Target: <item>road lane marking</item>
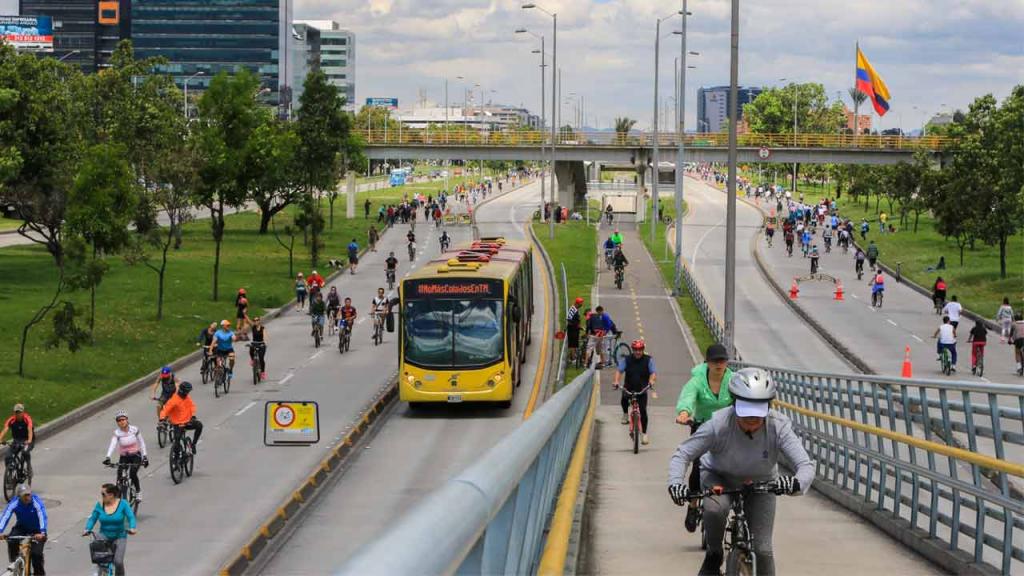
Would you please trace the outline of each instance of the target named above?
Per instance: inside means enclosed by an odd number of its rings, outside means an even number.
[[[294,374],[294,372],[290,373],[280,380],[279,384],[282,385],[286,384],[289,381],[293,378]]]
[[[887,319],[887,322],[894,326],[898,326],[898,324],[892,320],[891,319]]]
[[[923,344],[923,340],[915,334],[911,334],[912,337],[919,342],[922,342]]]
[[[315,359],[323,353],[323,350],[319,350],[313,354],[309,357],[309,360],[313,360]]]
[[[257,404],[258,403],[255,400],[251,401],[245,406],[239,410],[235,412],[234,416],[239,416],[241,415]]]
[[[541,348],[532,391],[523,416],[524,422],[531,416],[536,405],[540,388],[548,363],[545,359],[547,353],[550,328],[549,322],[551,310],[548,271],[543,261],[536,268],[542,271],[540,275],[543,281],[544,309],[544,321],[542,331]],[[532,225],[528,222],[523,227],[524,235],[531,238],[531,242],[536,250],[542,249],[539,245],[532,242],[532,238],[524,227]],[[537,256],[542,260],[543,256]]]

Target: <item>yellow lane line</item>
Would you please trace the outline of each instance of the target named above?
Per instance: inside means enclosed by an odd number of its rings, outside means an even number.
[[[533,243],[538,257],[541,261],[540,269],[544,287],[543,291],[544,299],[544,322],[542,332],[540,355],[531,394],[523,415],[523,420],[529,419],[535,409],[548,364],[547,352],[550,338],[550,328],[549,319],[551,303],[550,303],[548,271],[541,255],[536,251],[543,249],[537,243]],[[531,241],[533,237],[531,231],[527,230],[526,234]],[[530,227],[530,222],[525,225]]]

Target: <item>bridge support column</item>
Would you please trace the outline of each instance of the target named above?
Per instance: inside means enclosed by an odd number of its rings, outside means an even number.
[[[555,161],[555,173],[558,189],[555,198],[559,206],[568,208],[572,211],[577,208],[582,211],[587,190],[587,179],[583,161]]]
[[[355,172],[349,171],[346,184],[346,214],[348,219],[355,219],[355,199],[357,191]]]

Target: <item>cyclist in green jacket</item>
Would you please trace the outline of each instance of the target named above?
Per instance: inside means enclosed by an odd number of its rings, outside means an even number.
[[[732,373],[728,366],[729,354],[725,346],[717,343],[709,346],[706,351],[706,362],[692,368],[691,378],[682,389],[676,407],[677,416],[676,423],[691,426],[691,435],[719,409],[732,405],[733,400],[728,388]],[[696,531],[699,516],[699,502],[691,501],[686,514],[685,527],[691,533]],[[692,464],[688,481],[689,490],[693,493],[701,491],[699,461]]]

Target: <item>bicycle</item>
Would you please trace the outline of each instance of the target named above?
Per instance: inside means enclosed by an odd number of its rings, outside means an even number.
[[[388,291],[393,290],[395,282],[396,270],[390,268],[386,270],[386,279],[388,286]]]
[[[165,420],[158,420],[156,429],[159,448],[163,448],[167,445],[170,438],[170,424]],[[159,399],[154,398],[155,401],[159,402]]]
[[[613,255],[613,251],[609,250],[605,250],[605,263],[608,270],[612,270],[614,260]]]
[[[97,539],[95,532],[88,533],[92,539],[89,546],[91,563],[96,566],[94,573],[95,576],[115,576],[116,570],[113,562],[115,555],[116,541],[105,539]]]
[[[192,476],[194,465],[194,457],[192,441],[187,434],[184,426],[176,425],[172,429],[172,445],[169,457],[169,467],[172,480],[174,484],[178,484],[187,476]]]
[[[210,359],[210,355],[208,351],[204,348],[202,360],[200,370],[201,379],[203,384],[207,384],[211,378],[212,374]]]
[[[937,297],[933,296],[933,302],[934,310],[936,315],[941,315],[943,310],[945,306],[945,299],[941,297]]]
[[[628,422],[629,427],[628,432],[633,444],[633,453],[637,454],[639,450],[640,438],[642,431],[642,425],[638,397],[644,394],[651,388],[648,383],[640,392],[632,392],[624,388],[621,392],[629,397]]]
[[[34,538],[33,535],[25,535],[19,536],[9,535],[3,539],[20,542],[18,546],[18,554],[14,561],[9,564],[1,576],[29,576],[32,574],[31,553],[32,542]]]
[[[750,530],[745,511],[745,499],[751,495],[758,494],[779,494],[777,483],[772,481],[748,484],[738,489],[717,490],[713,488],[703,490],[696,494],[687,494],[688,499],[701,498],[712,498],[723,495],[731,496],[730,515],[725,529],[726,538],[724,543],[726,562],[725,576],[756,575],[756,554],[753,548],[753,535]]]
[[[312,335],[314,342],[315,348],[319,348],[321,342],[323,337],[323,328],[318,317],[314,316],[312,320]]]
[[[877,291],[872,291],[872,306],[874,307],[881,308],[884,295],[884,291],[881,290]]]
[[[973,342],[972,344],[975,358],[974,364],[972,366],[972,374],[980,378],[983,377],[984,371],[984,358],[985,346],[973,346]]]
[[[447,252],[450,247],[450,240],[442,239],[440,241],[440,248],[442,253]]]
[[[332,336],[336,334],[337,330],[337,320],[338,308],[332,308],[334,307],[328,309],[327,323],[328,325],[328,336]]]
[[[943,347],[940,352],[939,358],[941,373],[947,376],[951,375],[952,371],[952,359],[951,354],[948,348]]]
[[[787,241],[786,244],[787,256],[791,258],[793,254],[793,242],[791,241]]]
[[[252,368],[253,384],[257,385],[263,380],[262,375],[262,367],[259,358],[260,351],[265,351],[266,347],[266,342],[253,342],[246,345],[250,350],[250,363]]]
[[[415,257],[415,251],[416,247],[414,242],[409,242],[408,245],[408,250],[409,258],[410,262],[414,261]]]
[[[372,339],[375,346],[380,344],[383,342],[384,320],[384,312],[374,312],[374,322]]]
[[[338,347],[340,353],[344,353],[348,351],[350,347],[351,337],[351,326],[347,324],[339,330]]]
[[[628,357],[631,353],[629,345],[620,341],[622,335],[621,331],[615,333],[609,341],[608,348],[610,358],[614,366],[618,366],[622,360]]]
[[[31,484],[33,475],[33,471],[31,465],[25,458],[25,446],[23,442],[17,441],[8,442],[0,442],[0,446],[9,445],[10,449],[8,454],[5,459],[5,467],[3,483],[4,502],[11,500],[14,496],[16,487],[20,484]]]
[[[624,268],[620,267],[616,267],[615,272],[615,282],[617,289],[621,290],[623,285],[624,279]]]
[[[130,476],[132,468],[137,469],[142,464],[131,462],[119,462],[106,464],[105,467],[117,469],[116,484],[120,492],[122,498],[126,500],[132,508],[133,512],[137,515],[141,500],[138,499],[138,493],[135,488]]]
[[[225,395],[229,392],[230,384],[230,378],[224,362],[225,357],[219,354],[215,358],[213,373],[213,378],[215,397],[219,398],[222,390]]]

